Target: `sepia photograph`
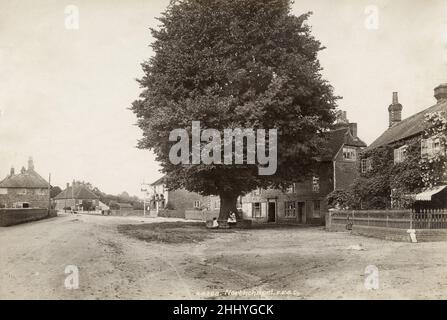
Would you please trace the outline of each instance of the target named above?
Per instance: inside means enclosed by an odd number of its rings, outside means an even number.
[[[160,300],[173,302],[163,310],[167,318],[186,317],[207,319],[239,315],[285,318],[278,301],[292,305],[301,300],[447,300],[447,0],[69,0],[0,0],[0,300]]]

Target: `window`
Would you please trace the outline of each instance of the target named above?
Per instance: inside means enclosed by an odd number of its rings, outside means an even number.
[[[215,200],[214,203],[214,209],[219,209],[220,207],[220,200]]]
[[[252,217],[255,218],[261,217],[261,203],[257,202],[255,203],[253,203],[252,212]]]
[[[200,208],[201,204],[200,200],[195,200],[194,203],[194,208]]]
[[[258,188],[254,190],[253,189],[252,194],[253,196],[257,196],[261,195],[261,190],[262,189]]]
[[[297,213],[296,209],[296,205],[295,201],[286,201],[285,204],[285,217],[296,217],[296,213]]]
[[[17,192],[18,195],[26,195],[27,194],[27,190],[25,189],[18,189]]]
[[[372,160],[369,158],[365,159],[362,159],[361,162],[361,173],[367,173],[368,171],[372,170]]]
[[[318,200],[314,200],[313,203],[313,217],[317,218],[321,217],[320,205],[320,201]]]
[[[404,161],[405,159],[405,155],[407,147],[406,145],[403,146],[396,149],[394,149],[394,163],[400,163]]]
[[[288,187],[286,192],[289,193],[295,193],[295,184],[293,184]]]
[[[6,188],[0,188],[0,195],[4,195],[8,194],[8,189]]]
[[[424,157],[432,157],[436,155],[442,151],[442,148],[441,143],[439,138],[429,138],[427,139],[422,139],[421,142],[421,156]]]
[[[349,161],[356,161],[357,157],[357,153],[356,148],[352,147],[343,147],[343,159]]]
[[[320,181],[319,177],[314,176],[312,180],[312,191],[315,192],[319,192],[320,190]]]

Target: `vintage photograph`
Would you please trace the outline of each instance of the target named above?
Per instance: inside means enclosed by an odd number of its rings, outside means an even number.
[[[447,300],[447,2],[443,0],[72,0],[0,0],[0,300],[196,300],[200,301],[349,300]],[[204,317],[220,311],[179,304],[170,314]],[[265,303],[249,309],[232,309],[230,314],[274,314]]]

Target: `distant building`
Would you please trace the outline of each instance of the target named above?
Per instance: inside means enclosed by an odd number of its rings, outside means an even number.
[[[49,183],[36,172],[34,166],[33,159],[30,157],[28,161],[28,169],[22,168],[20,172],[16,174],[14,168],[11,168],[10,173],[7,177],[0,182],[0,207],[13,208],[25,208],[29,207],[36,208],[48,208],[49,202]]]
[[[149,196],[148,202],[149,202],[148,206],[150,211],[157,214],[162,210],[168,210],[175,211],[177,217],[185,217],[184,213],[187,210],[199,210],[204,209],[215,210],[219,210],[220,204],[217,197],[209,196],[202,196],[197,193],[191,192],[184,189],[170,190],[166,187],[165,178],[164,176],[150,185],[147,191]]]
[[[56,205],[56,210],[61,210],[88,211],[92,211],[96,210],[100,203],[98,196],[91,191],[82,183],[73,181],[71,187],[68,182],[65,190],[64,190],[54,198]]]
[[[255,222],[269,222],[311,224],[323,224],[327,207],[326,196],[332,191],[345,189],[358,177],[357,166],[358,153],[367,146],[357,135],[357,124],[348,122],[345,112],[340,112],[338,116],[337,129],[324,133],[327,139],[327,153],[316,166],[314,175],[302,182],[293,183],[286,192],[275,189],[257,189],[242,197],[242,211],[244,219],[249,219]]]

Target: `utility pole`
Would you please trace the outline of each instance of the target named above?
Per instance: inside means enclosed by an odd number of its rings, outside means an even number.
[[[51,207],[51,173],[49,173],[48,186],[48,216],[50,215]]]
[[[143,183],[141,185],[141,191],[143,194],[143,204],[144,208],[143,209],[144,217],[146,217],[146,199],[148,194],[148,190],[147,187],[150,186],[143,181]]]

